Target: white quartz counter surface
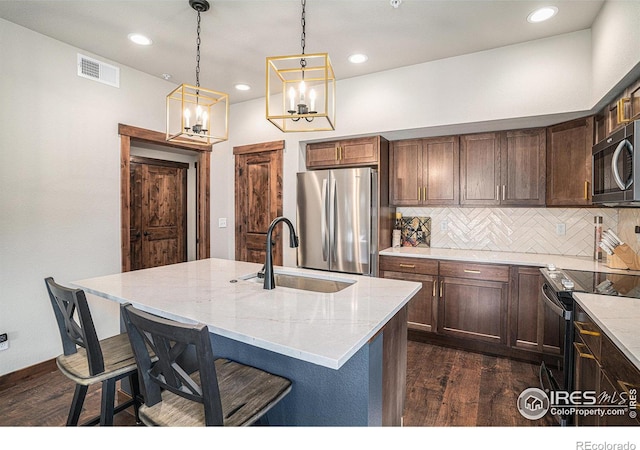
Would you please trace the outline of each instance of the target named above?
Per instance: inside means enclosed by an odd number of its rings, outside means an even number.
[[[326,294],[280,287],[265,291],[261,283],[239,280],[243,276],[256,272],[263,266],[259,264],[216,259],[202,260],[76,281],[72,283],[92,294],[121,303],[131,302],[134,306],[181,322],[206,324],[211,332],[238,341],[298,359],[334,369],[338,369],[386,324],[421,288],[420,283],[291,268],[276,268],[276,272],[296,273],[340,280],[356,280],[354,284],[336,293]]]
[[[640,320],[640,299],[614,296],[610,296],[582,293],[573,293],[575,301],[580,304],[590,317],[635,366],[640,370],[640,336],[638,332]]]
[[[483,250],[451,249],[423,247],[402,247],[398,248],[388,248],[379,252],[380,255],[449,260],[483,263],[490,263],[514,265],[536,266],[543,267],[553,263],[559,269],[566,269],[603,272],[640,274],[638,271],[611,269],[601,262],[596,262],[590,257],[569,256],[548,254],[487,251]]]

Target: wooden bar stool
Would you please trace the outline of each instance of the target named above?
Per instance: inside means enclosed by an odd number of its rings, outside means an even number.
[[[291,390],[291,383],[288,379],[265,372],[256,368],[225,359],[214,359],[209,331],[205,325],[187,325],[150,314],[135,308],[129,303],[121,306],[122,315],[139,369],[140,387],[144,400],[139,412],[141,421],[148,426],[245,426],[253,424],[260,419]],[[195,351],[196,370],[190,373],[181,360],[182,353]],[[153,350],[158,358],[157,363],[152,361],[149,349]]]
[[[57,357],[56,362],[60,371],[76,383],[75,391],[66,426],[77,426],[83,406],[85,397],[89,386],[100,382],[102,390],[100,415],[83,424],[107,426],[113,425],[113,415],[133,405],[138,421],[139,389],[136,364],[131,348],[128,336],[124,333],[99,341],[96,332],[84,291],[80,289],[70,289],[57,284],[52,277],[47,277],[45,281],[59,329],[63,347],[63,354]],[[115,407],[116,381],[129,377],[133,398]]]

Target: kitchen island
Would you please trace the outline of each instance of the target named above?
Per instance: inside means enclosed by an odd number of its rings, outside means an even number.
[[[405,392],[406,358],[406,303],[421,289],[418,283],[290,268],[276,268],[277,272],[347,282],[349,286],[335,293],[322,293],[283,287],[265,291],[260,279],[247,280],[247,276],[260,270],[260,264],[217,259],[196,261],[82,280],[72,283],[87,293],[120,303],[130,302],[135,306],[151,313],[182,322],[206,324],[211,334],[215,357],[229,358],[292,379],[292,392],[269,413],[270,424],[312,426],[371,426],[400,424]]]

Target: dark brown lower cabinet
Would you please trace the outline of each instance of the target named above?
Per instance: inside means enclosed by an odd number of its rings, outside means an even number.
[[[437,320],[437,299],[438,261],[413,258],[408,258],[380,256],[380,276],[384,278],[412,281],[422,283],[422,288],[408,304],[408,329],[430,332],[435,332]]]
[[[562,319],[545,306],[541,298],[541,287],[543,283],[543,278],[538,267],[518,266],[511,266],[511,278],[509,342],[511,347],[551,355],[560,355],[562,339]]]
[[[604,414],[575,414],[574,423],[578,426],[640,426],[640,419],[629,414],[626,406],[639,408],[633,404],[640,390],[640,370],[634,365],[589,316],[580,305],[575,305],[574,326],[575,330],[574,343],[575,356],[574,363],[574,391],[591,391],[596,393],[597,405],[602,408]],[[619,410],[623,414],[616,414]]]
[[[440,279],[441,287],[439,306],[439,323],[438,330],[441,334],[464,338],[499,343],[506,343],[506,314],[507,284],[500,282],[448,277],[444,277]]]

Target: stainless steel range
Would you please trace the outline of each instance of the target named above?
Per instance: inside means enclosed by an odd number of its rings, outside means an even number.
[[[543,389],[548,390],[573,391],[574,339],[573,315],[574,309],[574,303],[573,292],[580,292],[605,295],[640,298],[640,275],[621,273],[611,273],[571,270],[559,270],[551,265],[546,268],[540,269],[545,281],[542,287],[542,297],[547,307],[562,319],[563,329],[562,362],[561,367],[548,367],[543,361],[540,371],[540,382]],[[560,417],[561,425],[570,424],[571,417]]]

